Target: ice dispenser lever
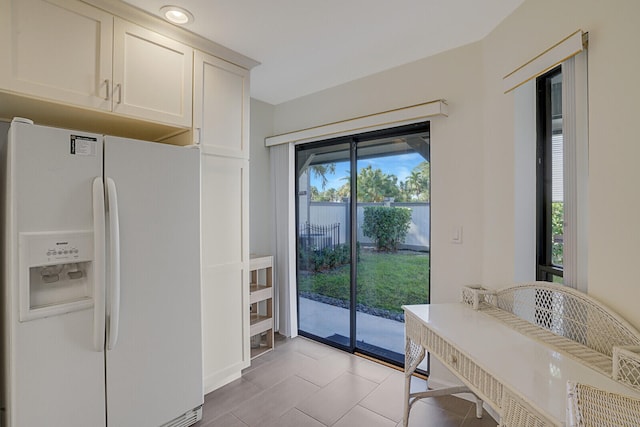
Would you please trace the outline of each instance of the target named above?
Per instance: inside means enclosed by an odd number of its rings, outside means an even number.
[[[68,265],[67,272],[67,276],[71,279],[79,279],[83,277],[84,275],[83,271],[79,267],[78,263],[73,263]]]
[[[49,274],[51,275],[42,274],[42,278],[44,283],[53,283],[58,281],[59,279],[59,275],[57,274]]]

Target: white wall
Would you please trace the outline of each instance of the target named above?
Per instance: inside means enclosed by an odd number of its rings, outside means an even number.
[[[250,247],[250,253],[260,255],[273,254],[273,232],[272,201],[270,185],[270,165],[269,150],[264,144],[264,138],[273,135],[273,106],[255,99],[251,99],[250,109],[251,113],[250,128]]]
[[[618,312],[640,330],[640,275],[635,268],[640,252],[640,145],[635,124],[639,115],[640,85],[637,81],[640,61],[636,44],[640,37],[640,3],[636,0],[617,0],[610,2],[595,0],[528,0],[482,41],[276,106],[273,110],[273,134],[277,134],[442,98],[449,102],[449,117],[431,121],[432,185],[432,257],[431,286],[432,302],[456,301],[460,285],[479,282],[491,287],[505,286],[520,275],[516,255],[528,252],[515,249],[516,234],[515,207],[514,94],[503,94],[501,77],[578,29],[589,32],[589,192],[589,293]],[[452,229],[463,226],[463,244],[450,243]],[[436,364],[431,374],[447,380]]]
[[[640,2],[633,0],[606,2],[595,0],[528,0],[482,42],[484,57],[484,92],[485,148],[484,157],[485,185],[483,195],[485,202],[485,234],[493,237],[486,240],[483,252],[484,282],[488,284],[505,284],[513,279],[514,253],[513,206],[514,202],[513,165],[504,160],[513,158],[513,94],[502,95],[501,78],[527,60],[578,29],[589,31],[588,69],[589,75],[589,245],[589,294],[613,308],[636,327],[640,329],[640,311],[637,306],[640,295],[640,280],[634,266],[640,253],[640,194],[637,184],[640,180],[640,146],[634,122],[640,112],[637,101],[640,97],[640,85],[636,82],[640,61],[636,44],[640,36],[637,20],[640,15]]]
[[[476,283],[482,278],[481,250],[482,246],[482,227],[483,135],[482,108],[482,45],[477,43],[403,66],[276,106],[274,114],[274,134],[280,133],[417,104],[422,102],[445,98],[449,105],[449,117],[441,117],[431,120],[431,179],[432,190],[431,271],[431,302],[457,301],[460,285]],[[450,239],[453,228],[463,226],[463,244],[451,244]]]
[[[502,92],[502,76],[578,29],[589,32],[590,161],[589,166],[589,292],[621,314],[640,329],[640,311],[636,308],[640,293],[640,278],[633,267],[640,249],[640,194],[638,190],[640,149],[634,124],[639,112],[640,86],[635,80],[640,64],[636,43],[640,36],[637,19],[640,14],[640,3],[635,0],[604,2],[597,0],[528,0],[481,42],[447,52],[276,106],[274,112],[274,130],[276,134],[441,98],[447,99],[450,106],[449,117],[432,120],[433,194],[432,302],[456,299],[457,288],[463,284],[477,282],[496,287],[511,283],[516,275],[515,247],[514,128],[514,96]],[[452,245],[449,240],[452,227],[463,226],[463,245]],[[476,203],[484,208],[481,216],[472,215]]]
[[[420,103],[443,98],[447,100],[449,107],[449,117],[434,118],[431,122],[431,279],[431,302],[458,301],[460,286],[479,282],[482,278],[483,198],[483,145],[482,96],[482,45],[476,43],[321,92],[276,106],[274,116],[274,130],[275,134]],[[455,378],[432,359],[431,373],[441,383],[456,382]],[[463,227],[463,244],[451,244],[451,235],[455,227]]]

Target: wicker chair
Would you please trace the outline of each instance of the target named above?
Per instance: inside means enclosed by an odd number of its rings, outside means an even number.
[[[640,399],[605,391],[580,383],[568,382],[567,421],[569,427],[640,427]]]

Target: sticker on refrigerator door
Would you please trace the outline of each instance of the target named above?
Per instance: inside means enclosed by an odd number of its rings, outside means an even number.
[[[76,135],[70,135],[70,154],[74,155],[87,156],[96,156],[97,150],[97,138],[93,137],[82,136]]]

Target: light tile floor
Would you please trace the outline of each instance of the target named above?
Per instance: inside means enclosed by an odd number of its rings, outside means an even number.
[[[277,336],[275,349],[253,360],[252,366],[244,371],[241,378],[205,396],[202,421],[196,427],[395,427],[402,426],[404,374],[399,371],[301,337],[287,339]],[[475,405],[459,398],[448,396],[420,400],[413,405],[408,426],[469,427],[496,427],[496,422],[485,412],[482,419],[475,419]],[[414,378],[413,391],[427,388],[425,381]]]

